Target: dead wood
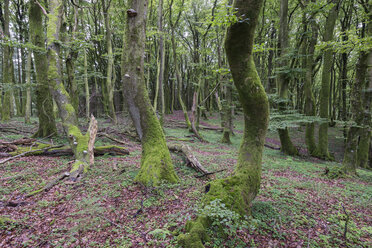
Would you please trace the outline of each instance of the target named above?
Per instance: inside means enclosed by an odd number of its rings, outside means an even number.
[[[207,173],[200,175],[194,177],[196,178],[200,178],[206,176],[213,175],[213,174],[221,172],[226,170],[227,169],[222,169],[220,170],[219,170]]]
[[[276,147],[266,144],[264,144],[265,147],[275,150],[280,150],[281,148],[280,147]]]
[[[68,156],[72,156],[74,155],[72,149],[66,146],[61,147],[63,146],[59,145],[61,146],[55,146],[29,151],[0,161],[0,164],[4,163],[19,157],[28,156],[46,156],[53,157]],[[103,156],[104,154],[108,154],[113,156],[128,155],[129,155],[129,151],[126,148],[112,145],[113,146],[105,146],[95,147],[94,150],[94,156]]]
[[[3,164],[10,161],[20,157],[32,155],[32,153],[35,153],[46,152],[50,149],[57,148],[61,147],[61,145],[57,146],[53,146],[45,148],[34,150],[28,151],[17,155],[12,157],[10,157],[0,161],[0,164]]]
[[[65,172],[61,174],[56,178],[50,182],[44,187],[43,188],[32,192],[27,195],[26,196],[26,197],[30,197],[42,192],[46,192],[48,191],[61,181],[66,178],[70,176],[70,173],[66,172]]]
[[[185,156],[187,164],[187,166],[188,166],[203,174],[207,175],[206,176],[210,175],[210,172],[201,165],[201,164],[193,154],[190,147],[187,145],[174,145],[169,144],[168,147],[170,151],[174,152],[181,153]]]

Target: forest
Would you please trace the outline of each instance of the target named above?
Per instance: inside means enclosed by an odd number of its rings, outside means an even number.
[[[0,0],[0,247],[182,247],[186,248],[243,247],[370,247],[372,243],[372,147],[371,143],[372,61],[372,0],[53,0]]]

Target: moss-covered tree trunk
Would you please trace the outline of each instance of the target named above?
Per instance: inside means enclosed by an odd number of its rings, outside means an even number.
[[[2,121],[9,121],[11,116],[11,96],[12,78],[11,63],[13,63],[11,57],[11,47],[7,45],[3,47],[3,61],[2,66],[3,64],[2,77],[4,86],[3,87],[3,93],[0,97],[2,96],[2,106],[1,113]],[[4,29],[3,30],[3,35],[5,39],[10,39],[9,18],[9,0],[4,0],[4,4],[3,24]]]
[[[319,102],[320,106],[320,117],[324,119],[319,128],[318,146],[316,152],[313,154],[316,156],[325,159],[333,159],[329,152],[328,147],[328,129],[329,107],[330,87],[331,75],[331,71],[333,64],[333,51],[329,47],[324,51],[323,58],[322,81],[321,83],[320,98]],[[338,14],[339,0],[331,0],[334,5],[330,11],[325,24],[324,37],[323,42],[329,42],[333,40],[333,36],[335,24]]]
[[[239,153],[238,161],[233,175],[229,178],[212,181],[207,187],[208,192],[203,199],[203,204],[208,205],[212,200],[219,199],[230,209],[242,215],[250,214],[251,203],[258,193],[260,185],[262,156],[263,147],[268,125],[269,115],[268,100],[257,73],[253,59],[253,52],[252,54],[255,30],[263,0],[235,0],[233,6],[237,11],[237,16],[245,20],[232,24],[228,29],[225,44],[226,52],[234,82],[239,94],[239,98],[243,108],[244,116],[244,134]],[[206,239],[207,235],[205,230],[210,222],[201,216],[197,220],[189,223],[186,228],[188,233],[179,237],[179,241],[182,246],[186,248],[191,247],[203,247],[203,243]]]
[[[107,64],[107,74],[106,81],[107,97],[106,99],[110,118],[115,126],[117,123],[117,119],[114,104],[114,83],[116,82],[112,82],[112,76],[115,71],[113,72],[114,59],[111,38],[112,40],[112,34],[110,22],[110,17],[109,13],[110,5],[104,3],[108,1],[106,1],[102,0],[102,6],[103,10],[106,33],[107,57],[108,57]]]
[[[30,15],[29,19],[30,21],[30,38],[34,47],[38,47],[33,50],[34,60],[34,65],[36,72],[36,79],[37,83],[36,92],[36,106],[38,114],[39,124],[38,131],[34,135],[34,137],[46,137],[52,135],[56,135],[57,131],[56,126],[53,109],[53,102],[51,94],[49,89],[48,74],[48,64],[45,47],[45,37],[43,29],[42,11],[35,1],[33,0],[30,3],[30,7],[29,11]]]
[[[287,100],[289,91],[288,86],[289,86],[290,76],[288,71],[289,69],[288,59],[289,39],[288,33],[289,29],[288,20],[288,0],[281,0],[280,15],[279,43],[280,55],[280,63],[281,71],[278,77],[278,89],[279,97],[283,99],[283,100]],[[287,127],[283,129],[278,129],[279,136],[281,143],[281,150],[284,154],[293,155],[297,155],[298,153],[297,148],[293,144],[289,135],[289,131]],[[281,103],[279,107],[281,110],[285,110],[286,103]]]
[[[144,77],[144,61],[145,39],[145,32],[147,8],[147,0],[130,0],[128,3],[127,18],[125,36],[125,57],[122,66],[122,81],[124,85],[124,92],[130,114],[142,144],[141,168],[135,180],[146,185],[159,185],[162,181],[175,182],[179,180],[175,173],[168,148],[165,141],[165,137],[159,121],[157,118],[152,106],[146,89]]]
[[[61,63],[59,56],[60,49],[59,42],[60,29],[62,21],[64,2],[63,0],[50,0],[49,5],[49,10],[47,26],[47,51],[49,67],[48,68],[48,78],[52,94],[58,107],[64,130],[68,137],[69,142],[74,154],[75,161],[70,172],[70,177],[72,180],[76,180],[85,172],[86,172],[89,166],[89,155],[88,151],[89,133],[83,135],[78,126],[78,122],[76,112],[71,102],[70,97],[63,84],[62,76]]]

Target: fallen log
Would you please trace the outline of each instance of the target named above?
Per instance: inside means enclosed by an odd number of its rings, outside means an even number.
[[[201,165],[201,164],[193,154],[189,146],[187,145],[178,145],[168,144],[168,149],[172,152],[181,153],[185,156],[187,165],[188,166],[205,175],[208,177],[211,173]]]
[[[67,156],[73,156],[73,152],[71,148],[70,148],[66,146],[60,148],[44,150],[35,150],[34,153],[32,152],[27,153],[26,156],[48,156],[52,157]],[[128,155],[129,155],[129,151],[126,148],[118,146],[112,145],[108,145],[110,146],[103,146],[95,147],[94,150],[94,156],[103,156],[104,154],[108,154],[113,156]]]
[[[56,146],[52,147],[54,146],[46,148],[45,148],[33,150],[27,151],[11,157],[9,157],[5,159],[0,161],[0,164],[2,164],[10,161],[15,159],[19,157],[28,156],[33,153],[37,153],[42,152],[48,149],[57,148],[61,146]]]
[[[71,148],[67,147],[56,146],[52,146],[50,147],[49,147],[27,151],[5,159],[0,161],[0,164],[2,164],[17,158],[27,156],[47,156],[51,157],[68,156],[73,156],[73,152]],[[129,155],[129,151],[126,148],[118,146],[112,145],[108,145],[110,146],[103,146],[95,147],[94,150],[94,156],[103,156],[104,154],[108,154],[113,156],[128,155]],[[13,154],[17,152],[18,151],[14,152],[13,153]]]

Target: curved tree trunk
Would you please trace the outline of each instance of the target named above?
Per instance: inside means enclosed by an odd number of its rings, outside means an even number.
[[[129,8],[127,12],[127,21],[125,34],[126,54],[122,66],[122,79],[125,89],[124,93],[134,125],[141,140],[142,146],[141,168],[135,180],[149,186],[159,185],[162,181],[177,182],[178,178],[174,170],[171,159],[170,154],[165,141],[165,137],[159,121],[157,118],[152,106],[146,89],[144,77],[144,61],[145,39],[145,31],[147,8],[147,0],[130,0],[128,4]]]
[[[244,134],[234,175],[228,178],[213,181],[206,187],[207,193],[203,199],[204,206],[216,199],[220,199],[228,208],[242,215],[250,214],[250,205],[252,201],[258,193],[260,185],[262,156],[263,147],[268,125],[269,115],[268,100],[263,87],[258,76],[254,63],[252,53],[255,29],[263,0],[235,0],[233,6],[237,11],[237,16],[249,21],[238,22],[231,25],[228,29],[225,44],[227,56],[234,82],[239,94],[239,98],[243,108],[244,116]],[[203,243],[207,238],[206,229],[210,223],[210,220],[199,216],[196,221],[189,223],[186,228],[189,233],[179,236],[179,242],[184,248],[195,247],[204,247]]]
[[[36,137],[46,137],[54,134],[55,136],[57,132],[55,120],[53,109],[53,102],[51,94],[49,89],[48,74],[48,64],[47,57],[45,51],[45,37],[43,29],[42,11],[38,5],[32,0],[30,3],[30,38],[34,46],[39,48],[33,50],[34,59],[35,65],[37,86],[36,91],[36,105],[38,112],[39,125],[38,130],[33,136]]]

